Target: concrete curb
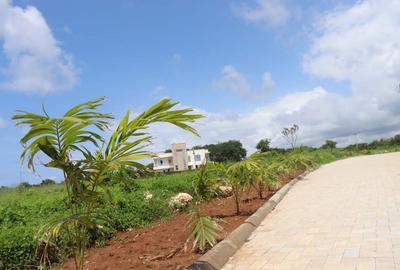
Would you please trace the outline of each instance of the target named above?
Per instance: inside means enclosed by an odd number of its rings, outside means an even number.
[[[307,172],[304,173],[293,179],[279,190],[273,196],[242,224],[228,235],[224,240],[220,242],[186,269],[189,270],[217,270],[222,268],[229,259],[229,258],[235,254],[238,249],[242,246],[252,233],[261,223],[264,219],[276,206],[283,198],[297,181],[303,179]]]

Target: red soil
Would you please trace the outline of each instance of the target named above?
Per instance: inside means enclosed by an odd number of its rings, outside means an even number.
[[[108,242],[106,246],[97,248],[92,248],[87,252],[85,264],[85,269],[95,270],[116,269],[122,270],[127,269],[143,270],[146,269],[183,269],[188,266],[201,256],[202,254],[190,250],[191,244],[188,245],[188,250],[184,253],[183,246],[190,232],[184,228],[188,218],[188,213],[177,213],[169,219],[164,221],[160,221],[149,227],[136,229],[126,232],[119,232],[114,239]],[[264,199],[259,199],[256,191],[252,189],[244,194],[243,202],[241,205],[241,215],[236,215],[236,211],[234,202],[232,197],[217,199],[200,205],[201,212],[219,219],[219,223],[224,229],[220,241],[224,238],[260,207],[267,199],[273,195],[273,192],[264,192]],[[62,269],[75,269],[73,260],[69,259],[62,267]],[[291,178],[301,173],[290,176],[282,177],[283,184],[287,183]]]

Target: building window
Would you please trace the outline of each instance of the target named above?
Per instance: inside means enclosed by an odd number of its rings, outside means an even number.
[[[163,160],[160,160],[160,165],[163,165]]]
[[[176,172],[178,169],[178,165],[176,165],[175,168]]]
[[[195,157],[195,161],[201,161],[201,156],[198,154],[196,154]]]

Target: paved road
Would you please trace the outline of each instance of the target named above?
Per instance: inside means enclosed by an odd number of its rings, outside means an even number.
[[[400,152],[391,154],[357,157],[339,161],[326,165],[308,175],[305,179],[298,182],[289,192],[276,208],[262,223],[255,231],[250,238],[225,266],[224,270],[239,270],[274,269],[339,270],[343,269],[372,270],[400,269]]]

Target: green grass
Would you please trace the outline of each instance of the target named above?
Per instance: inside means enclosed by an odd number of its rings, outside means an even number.
[[[68,213],[65,194],[63,185],[56,185],[48,187],[33,187],[22,189],[15,188],[1,190],[0,197],[0,269],[24,269],[28,265],[38,265],[38,261],[33,258],[36,246],[35,234],[39,228],[50,221],[64,216]],[[109,188],[113,198],[104,197],[102,202],[103,206],[99,214],[106,218],[105,224],[107,229],[95,237],[100,243],[112,236],[115,230],[125,230],[129,228],[146,226],[158,219],[168,218],[171,214],[168,204],[169,198],[179,192],[185,192],[193,194],[193,182],[194,172],[187,172],[175,174],[158,176],[136,181],[134,192],[129,192],[121,185],[114,185]],[[153,195],[153,199],[147,202],[143,199],[145,191],[150,191]],[[61,256],[69,255],[60,249]]]
[[[0,190],[0,269],[25,269],[30,265],[37,266],[39,262],[34,255],[37,244],[35,236],[39,228],[50,221],[66,216],[68,212],[66,197],[63,184],[44,187],[17,188]],[[194,187],[193,182],[197,172],[186,172],[166,175],[162,174],[145,179],[134,181],[133,191],[129,192],[123,184],[117,183],[110,185],[111,200],[105,196],[101,199],[102,207],[98,214],[105,218],[104,225],[105,230],[92,232],[93,244],[101,244],[108,239],[118,230],[126,230],[130,228],[147,226],[158,219],[165,219],[171,216],[172,211],[168,206],[168,202],[171,197],[180,192],[194,194]],[[336,149],[332,151],[323,149],[316,150],[304,149],[300,153],[312,158],[318,165],[353,156],[399,151],[400,146],[389,146],[371,150],[347,149]],[[58,243],[59,249],[57,253],[60,260],[69,255],[66,249],[62,248],[68,245],[64,238]],[[148,201],[144,200],[144,194],[147,190],[153,194],[153,199]],[[273,157],[269,162],[278,162],[283,158],[282,154]]]

